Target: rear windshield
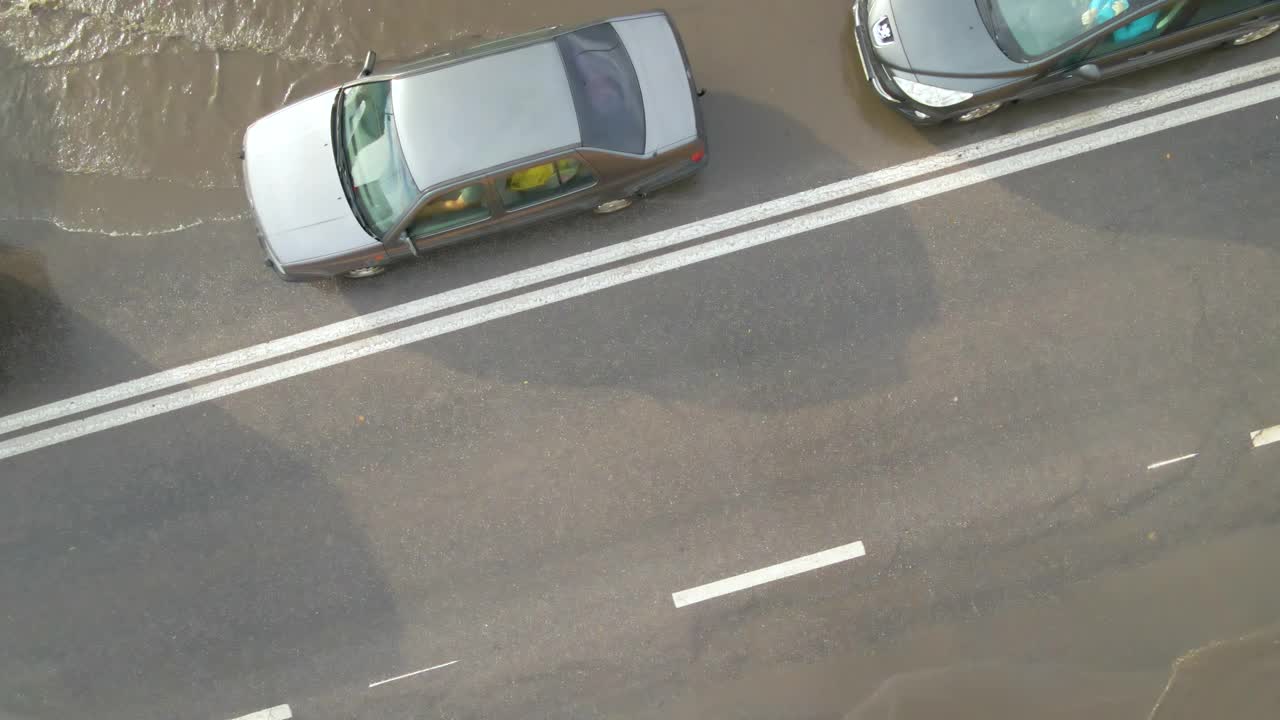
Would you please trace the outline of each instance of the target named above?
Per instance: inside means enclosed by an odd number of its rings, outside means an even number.
[[[645,124],[643,103],[639,82],[630,58],[621,39],[611,24],[601,24],[560,36],[556,40],[565,63],[580,125],[582,141],[585,146],[641,155],[645,148]]]

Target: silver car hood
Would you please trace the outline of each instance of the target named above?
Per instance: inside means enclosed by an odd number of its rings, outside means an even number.
[[[330,117],[334,95],[331,91],[292,104],[252,124],[246,131],[244,145],[244,167],[246,188],[260,225],[269,251],[278,263],[286,265],[360,249],[377,244],[355,219],[341,186],[331,146]]]
[[[868,9],[874,13],[869,20],[873,25],[881,18],[888,16],[896,41],[875,51],[889,61],[910,66],[911,73],[893,69],[892,74],[936,86],[970,92],[982,92],[1010,82],[1009,78],[991,77],[962,78],[930,76],[929,70],[980,75],[989,72],[995,74],[1019,70],[1022,66],[1007,57],[991,37],[975,0],[872,0]],[[900,48],[901,55],[895,55],[894,45]]]

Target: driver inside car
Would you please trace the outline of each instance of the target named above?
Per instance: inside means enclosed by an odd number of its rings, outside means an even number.
[[[1128,11],[1130,7],[1128,0],[1092,0],[1089,7],[1081,16],[1081,22],[1084,27],[1090,27],[1096,24],[1104,23]],[[1112,39],[1116,42],[1124,42],[1140,36],[1154,28],[1156,24],[1156,13],[1151,13],[1119,28],[1112,35]]]
[[[478,184],[465,187],[456,198],[445,197],[433,201],[424,206],[418,213],[419,217],[430,217],[444,213],[457,212],[482,203],[483,199],[483,186]]]

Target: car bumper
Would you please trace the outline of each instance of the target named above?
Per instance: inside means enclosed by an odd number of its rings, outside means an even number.
[[[247,155],[243,144],[240,151],[241,167],[241,177],[242,185],[245,190],[250,210],[250,214],[257,240],[264,255],[264,265],[273,270],[285,280],[293,279],[285,273],[282,265],[275,255],[265,237],[260,217],[257,211],[247,165]]]
[[[856,54],[866,81],[886,104],[914,123],[924,125],[937,124],[952,116],[954,112],[943,112],[938,109],[920,105],[904,95],[898,90],[887,70],[870,51],[871,40],[867,30],[867,17],[865,13],[865,3],[861,0],[855,0],[851,7],[851,11]]]

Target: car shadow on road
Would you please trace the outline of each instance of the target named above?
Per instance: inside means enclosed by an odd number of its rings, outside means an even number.
[[[5,493],[0,516],[0,709],[34,720],[57,718],[217,717],[277,703],[286,691],[330,691],[336,682],[364,679],[321,677],[314,669],[354,655],[380,641],[383,653],[401,635],[389,585],[340,489],[307,461],[209,404],[156,419],[146,420],[0,461]],[[16,384],[59,381],[61,368],[48,375],[25,361],[26,353],[55,357],[67,327],[80,337],[92,332],[89,323],[59,302],[37,252],[17,249],[0,239],[0,352],[7,392]],[[128,352],[99,328],[94,344],[113,354]],[[93,358],[65,359],[67,369]]]
[[[625,389],[666,399],[767,411],[807,406],[902,381],[905,346],[912,334],[935,319],[937,306],[926,248],[905,211],[889,210],[865,219],[810,232],[494,322],[413,346],[460,372],[505,383]],[[678,206],[712,190],[734,194],[733,209],[800,190],[818,167],[828,177],[846,177],[863,173],[782,112],[735,96],[709,94],[704,107],[715,160],[698,180],[649,199]],[[591,218],[576,218],[560,225],[585,231]]]
[[[1162,237],[1180,237],[1280,249],[1280,233],[1274,232],[1280,217],[1274,190],[1280,165],[1280,145],[1256,140],[1273,137],[1274,113],[1227,114],[1126,142],[1113,153],[1091,153],[1071,162],[1077,167],[1068,174],[1058,171],[1018,173],[998,180],[1003,189],[1017,197],[1023,197],[1040,209],[1080,227],[1093,228],[1102,233]]]

